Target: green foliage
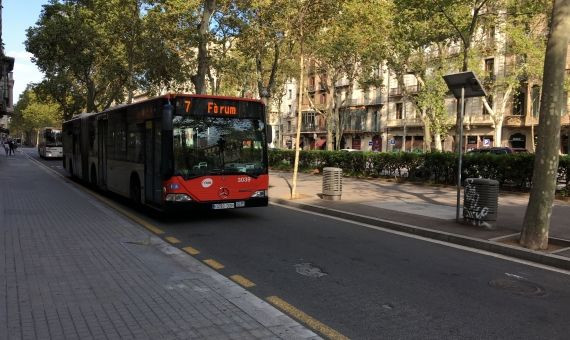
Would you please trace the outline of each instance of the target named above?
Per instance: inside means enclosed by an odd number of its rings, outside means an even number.
[[[27,30],[26,50],[34,55],[33,60],[46,77],[43,88],[61,104],[73,96],[71,90],[81,93],[87,111],[98,111],[106,108],[116,101],[123,101],[126,93],[125,89],[132,80],[136,55],[138,24],[138,1],[135,1],[135,8],[121,0],[67,1],[63,2],[55,0],[44,6],[36,25]],[[61,87],[69,91],[58,92]],[[65,112],[66,116],[76,112]],[[62,108],[67,110],[67,104]]]
[[[337,167],[342,168],[345,175],[352,176],[387,177],[396,177],[401,179],[452,185],[456,184],[457,162],[457,157],[455,153],[441,152],[419,153],[408,153],[402,152],[394,153],[330,151],[301,151],[299,167],[303,170],[323,169],[325,167]],[[469,153],[463,156],[462,178],[488,178],[498,180],[501,187],[519,190],[528,190],[531,184],[534,159],[534,155],[523,153],[518,154],[498,155],[486,153]],[[269,165],[273,168],[283,170],[292,170],[294,157],[294,150],[286,150],[272,149],[269,153]],[[568,182],[570,178],[570,156],[561,156],[560,160],[558,174],[560,180]]]
[[[17,135],[21,133],[27,135],[27,139],[34,137],[33,132],[41,128],[50,126],[55,127],[61,126],[62,116],[59,105],[52,101],[38,96],[36,88],[28,86],[15,107],[15,111],[12,119],[11,126],[12,134]]]

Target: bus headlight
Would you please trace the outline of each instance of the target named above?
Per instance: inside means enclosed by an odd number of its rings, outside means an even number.
[[[186,194],[167,194],[165,198],[165,201],[170,202],[185,202],[192,201],[191,197]]]
[[[257,198],[266,197],[267,195],[267,190],[259,190],[255,192],[251,195],[251,198]]]

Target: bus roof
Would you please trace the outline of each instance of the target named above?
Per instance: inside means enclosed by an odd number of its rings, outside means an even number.
[[[177,97],[200,98],[218,99],[227,100],[245,101],[250,102],[254,102],[262,104],[262,101],[257,99],[237,97],[227,96],[205,95],[192,94],[178,93],[169,93],[163,95],[131,103],[131,104],[122,103],[108,108],[100,112],[81,113],[64,122],[67,122],[86,117],[100,113],[114,111],[114,110],[126,107],[138,105],[157,100],[158,99],[176,99]]]

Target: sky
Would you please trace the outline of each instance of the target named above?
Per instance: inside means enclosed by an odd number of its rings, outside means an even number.
[[[14,80],[14,105],[24,90],[28,83],[36,83],[42,80],[43,75],[31,61],[31,54],[26,52],[24,42],[26,38],[26,29],[35,24],[40,15],[43,4],[47,4],[49,0],[3,0],[2,21],[2,38],[4,43],[5,55],[16,58],[13,72]]]

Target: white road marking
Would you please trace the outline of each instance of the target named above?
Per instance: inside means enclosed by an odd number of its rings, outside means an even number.
[[[512,237],[520,235],[520,233],[512,233],[514,234],[505,235],[489,239],[489,241],[495,241],[495,242],[500,240],[512,238]]]
[[[515,278],[519,280],[524,280],[524,277],[514,274],[508,273],[505,272],[505,275],[509,277]]]
[[[424,241],[441,245],[474,253],[492,257],[537,268],[570,276],[570,271],[541,264],[508,256],[487,251],[446,242],[412,234],[397,231],[364,223],[327,215],[315,212],[305,210],[273,202],[270,202],[271,205],[277,206],[288,209],[336,220],[372,229],[405,237]],[[390,221],[390,223],[396,223],[401,224],[401,223]]]

